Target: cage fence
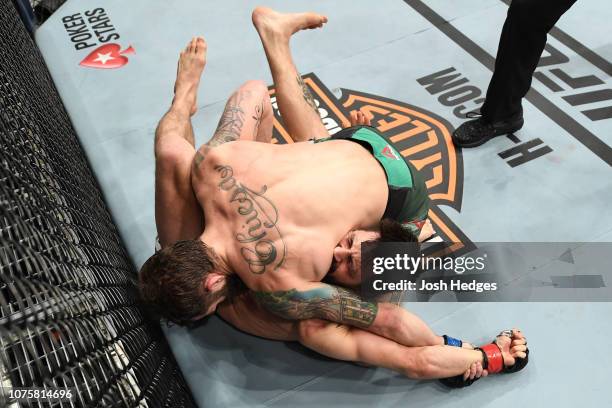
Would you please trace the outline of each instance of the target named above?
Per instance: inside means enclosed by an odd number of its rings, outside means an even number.
[[[118,407],[191,407],[195,404],[158,325],[147,320],[136,301],[135,270],[128,257],[60,99],[42,59],[10,1],[1,1],[0,6],[0,386],[0,406],[19,407],[82,407],[89,406]],[[20,387],[73,390],[73,398],[65,400],[12,400],[6,391]],[[34,1],[33,6],[57,8],[63,1]]]
[[[67,0],[29,0],[30,5],[34,13],[36,20],[39,25],[45,21]]]

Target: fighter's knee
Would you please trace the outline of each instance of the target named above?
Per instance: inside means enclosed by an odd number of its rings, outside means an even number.
[[[241,85],[240,90],[248,90],[251,94],[256,95],[262,97],[269,97],[269,94],[267,86],[264,81],[260,80],[249,80]]]
[[[394,304],[384,302],[378,303],[378,312],[377,319],[380,323],[380,326],[385,329],[382,334],[386,337],[392,337],[395,333],[400,332],[404,329],[404,322],[400,314],[399,307]]]
[[[171,143],[162,143],[164,142],[155,144],[155,156],[156,166],[162,170],[169,170],[179,166],[184,159],[184,153],[177,147]]]
[[[306,320],[302,320],[298,322],[298,332],[299,338],[301,342],[306,342],[310,339],[314,338],[318,334],[326,327],[329,322],[324,320],[314,319],[310,319]]]

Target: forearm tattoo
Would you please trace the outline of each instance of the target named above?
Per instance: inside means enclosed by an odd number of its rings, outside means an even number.
[[[297,81],[300,86],[302,90],[303,97],[306,103],[311,107],[312,107],[315,112],[318,116],[318,111],[314,98],[312,94],[300,75],[297,76]]]
[[[235,179],[232,167],[224,165],[218,165],[213,169],[220,174],[221,180],[218,185],[220,189],[229,193],[229,202],[236,205],[236,212],[242,217],[243,223],[240,232],[235,233],[235,238],[241,246],[240,251],[242,257],[249,267],[250,272],[257,274],[262,274],[268,271],[277,269],[282,266],[286,255],[286,247],[281,233],[278,227],[279,217],[278,209],[272,201],[264,195],[268,188],[264,184],[258,192],[246,187]]]
[[[317,318],[363,328],[369,327],[375,319],[378,311],[377,305],[362,299],[356,294],[344,288],[323,284],[320,288],[304,291],[293,289],[287,291],[269,292],[255,292],[256,299],[271,312],[283,318],[291,320],[301,320]]]
[[[227,103],[216,130],[212,138],[207,144],[212,147],[218,146],[224,143],[234,141],[238,139],[244,125],[245,113],[241,103],[245,98],[249,96],[250,92],[246,91],[239,91],[234,93]]]

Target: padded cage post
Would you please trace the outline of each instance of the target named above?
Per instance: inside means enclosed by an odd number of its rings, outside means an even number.
[[[25,29],[11,1],[1,1],[0,6],[0,388],[5,391],[10,387],[71,388],[77,396],[70,401],[58,402],[53,406],[156,407],[191,407],[195,404],[158,325],[147,321],[136,303],[134,280],[135,271],[126,254],[96,182],[41,56]],[[0,406],[50,406],[33,402],[21,403],[5,400],[0,395]]]

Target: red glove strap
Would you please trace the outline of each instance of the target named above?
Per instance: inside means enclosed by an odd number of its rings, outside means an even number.
[[[481,350],[483,350],[487,357],[488,361],[488,365],[487,369],[490,374],[498,373],[502,371],[504,365],[502,353],[500,349],[496,344],[492,343],[480,347]]]

